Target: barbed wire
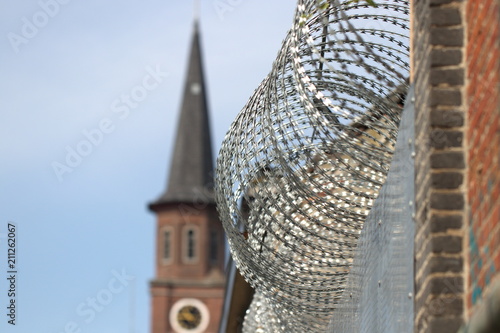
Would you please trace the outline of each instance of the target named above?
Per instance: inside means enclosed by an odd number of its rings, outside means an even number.
[[[216,199],[233,258],[242,275],[259,293],[248,315],[247,332],[251,332],[251,324],[270,319],[259,312],[264,304],[276,316],[268,326],[282,328],[265,332],[322,331],[328,324],[329,318],[344,289],[361,229],[387,174],[394,147],[408,74],[408,2],[403,0],[386,0],[376,8],[357,2],[298,0],[293,28],[287,34],[269,75],[261,83],[231,126],[222,144],[216,167]]]

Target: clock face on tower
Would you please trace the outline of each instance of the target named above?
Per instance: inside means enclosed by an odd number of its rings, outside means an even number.
[[[196,306],[190,305],[186,305],[179,310],[177,314],[177,321],[181,327],[190,330],[197,328],[200,325],[202,317],[201,312]]]
[[[186,298],[178,301],[173,305],[170,311],[170,322],[174,330],[179,333],[200,333],[205,331],[209,321],[209,313],[205,304],[197,299]]]

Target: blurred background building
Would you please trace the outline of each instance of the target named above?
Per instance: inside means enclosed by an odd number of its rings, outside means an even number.
[[[195,21],[181,107],[173,156],[172,156],[167,189],[159,198],[148,206],[157,215],[156,238],[156,275],[150,284],[152,311],[152,333],[180,333],[217,332],[221,313],[225,283],[224,269],[225,243],[222,225],[216,213],[213,189],[213,162],[208,107],[203,69],[199,25]]]

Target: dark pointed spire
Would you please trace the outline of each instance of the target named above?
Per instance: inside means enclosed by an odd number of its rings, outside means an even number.
[[[184,89],[181,110],[177,130],[177,134],[173,153],[167,190],[156,202],[150,204],[150,208],[154,210],[157,206],[165,203],[184,202],[202,202],[213,203],[213,165],[208,108],[202,63],[199,28],[197,20],[195,20],[187,73]]]

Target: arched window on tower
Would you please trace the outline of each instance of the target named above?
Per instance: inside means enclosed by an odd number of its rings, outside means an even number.
[[[184,229],[184,261],[188,263],[192,263],[197,261],[198,259],[198,231],[196,227],[188,227]]]
[[[165,231],[164,234],[164,244],[163,255],[163,259],[168,260],[170,259],[171,255],[171,236],[170,231]]]
[[[188,259],[192,260],[195,256],[195,233],[193,229],[189,230],[187,235],[188,239],[187,250],[187,255]]]
[[[173,254],[173,230],[169,227],[163,227],[162,232],[160,234],[162,238],[160,241],[160,247],[161,259],[163,264],[169,264],[172,262]]]

